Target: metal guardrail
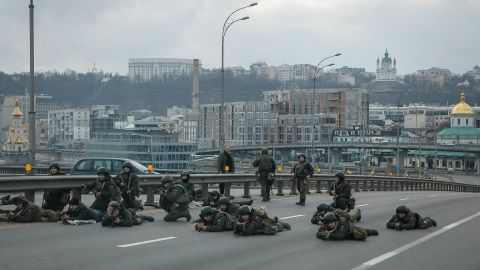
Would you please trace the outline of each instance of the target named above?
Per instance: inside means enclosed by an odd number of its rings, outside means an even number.
[[[351,175],[346,178],[351,184],[353,190],[357,192],[364,191],[441,191],[464,192],[480,192],[480,185],[475,185],[459,183],[429,180],[417,178],[374,176],[367,176]],[[46,189],[72,189],[74,197],[81,198],[82,191],[81,184],[90,183],[96,179],[95,175],[91,176],[63,175],[61,176],[8,176],[0,178],[0,193],[20,192],[24,192],[27,199],[33,201],[34,197],[36,191],[42,191]],[[257,182],[254,174],[192,174],[191,181],[195,184],[201,186],[203,198],[207,197],[209,184],[225,183],[225,196],[230,196],[230,189],[232,184],[243,184],[244,192],[243,197],[247,198],[250,197],[250,188],[251,184]],[[147,198],[146,204],[149,205],[153,204],[155,187],[161,186],[161,181],[162,175],[139,175],[140,185],[146,190]],[[310,181],[310,189],[314,189],[319,194],[334,183],[334,178],[330,175],[316,174]],[[284,196],[283,189],[287,187],[291,182],[292,178],[291,174],[277,174],[275,177],[274,189],[276,187],[278,196]]]
[[[0,166],[0,176],[5,175],[15,176],[16,175],[20,176],[21,175],[27,175],[27,172],[25,169],[25,166]],[[42,167],[32,167],[32,170],[28,174],[35,175],[49,175],[50,173],[49,166],[46,166]],[[70,173],[71,168],[65,168],[65,167],[61,169],[61,173],[65,173],[66,174]]]

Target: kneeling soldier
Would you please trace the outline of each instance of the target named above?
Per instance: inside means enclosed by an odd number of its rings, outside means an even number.
[[[258,208],[253,208],[250,206],[245,205],[240,207],[238,219],[235,225],[234,232],[236,234],[248,235],[261,234],[271,235],[284,230],[290,230],[291,226],[287,223],[279,221],[277,217],[270,219],[266,213],[264,209]]]
[[[213,208],[209,206],[201,208],[200,218],[195,225],[195,229],[200,232],[202,231],[213,232],[229,231],[233,230],[234,222],[235,224],[235,219],[230,215],[224,212],[217,211]]]
[[[357,240],[366,240],[367,236],[374,235],[378,235],[378,231],[373,229],[365,229],[358,227],[354,226],[352,223],[341,217],[339,217],[332,212],[328,212],[323,219],[323,226],[320,227],[316,235],[318,239],[319,238],[323,240],[350,240],[348,239]]]
[[[342,210],[337,208],[333,208],[329,205],[324,203],[322,203],[317,206],[317,211],[315,211],[311,219],[311,224],[321,225],[324,217],[327,212],[333,212],[338,216],[345,218],[347,221],[352,222],[356,222],[360,221],[361,217],[361,214],[360,209],[357,208],[352,214],[350,214]]]
[[[426,229],[433,226],[435,227],[437,226],[437,222],[429,217],[422,218],[418,213],[411,212],[406,206],[403,205],[396,208],[396,213],[390,220],[386,225],[387,228],[401,231],[402,230],[422,229]]]
[[[160,205],[168,214],[164,217],[164,221],[176,221],[177,219],[185,217],[190,222],[191,216],[188,210],[189,197],[186,191],[183,186],[179,183],[174,183],[172,176],[164,176],[161,181],[164,189],[160,194]]]

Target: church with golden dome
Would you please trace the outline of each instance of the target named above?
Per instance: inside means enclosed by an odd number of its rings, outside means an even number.
[[[19,103],[17,99],[15,108],[12,113],[12,122],[8,129],[8,131],[4,148],[5,152],[24,152],[28,151],[28,124],[23,122],[23,115],[20,109]]]
[[[443,130],[437,134],[437,142],[445,144],[480,144],[480,129],[476,125],[477,119],[474,111],[471,106],[467,102],[463,90],[460,95],[460,102],[454,106],[450,114],[451,127]]]

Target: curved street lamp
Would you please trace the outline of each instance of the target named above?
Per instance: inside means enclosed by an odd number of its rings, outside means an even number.
[[[319,71],[328,66],[332,66],[335,64],[330,64],[319,67],[326,60],[335,57],[342,55],[339,53],[333,55],[324,58],[316,65],[314,73],[313,96],[313,101],[312,122],[311,140],[312,144],[312,163],[314,162],[313,158],[314,146],[314,131],[313,131],[315,127],[315,118],[316,100],[315,95],[316,97],[316,76],[317,78]],[[321,140],[321,134],[319,134],[319,140]]]
[[[225,144],[225,132],[224,127],[225,127],[224,104],[224,94],[225,90],[224,83],[224,43],[226,34],[228,30],[234,23],[245,20],[247,20],[250,18],[247,16],[239,19],[231,20],[232,15],[241,10],[258,5],[258,3],[252,3],[248,5],[235,10],[231,13],[229,15],[224,22],[222,30],[221,49],[221,104],[219,112],[219,135],[220,143],[219,141],[220,151],[223,151]]]

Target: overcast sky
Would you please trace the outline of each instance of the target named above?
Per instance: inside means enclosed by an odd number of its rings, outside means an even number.
[[[304,63],[316,64],[321,58],[339,52],[343,54],[333,61],[337,67],[343,66],[364,67],[369,71],[374,71],[377,57],[382,55],[386,47],[397,60],[398,74],[410,73],[433,66],[449,68],[454,72],[463,73],[480,63],[480,0],[259,0],[259,5],[239,12],[237,17],[250,16],[250,20],[237,23],[228,32],[226,41],[225,66],[247,66],[254,62],[263,60],[269,65]],[[252,1],[238,0],[35,0],[36,66],[37,71],[73,69],[84,73],[94,61],[105,71],[126,74],[128,70],[127,59],[145,57],[200,58],[205,68],[220,67],[221,27],[227,15],[236,8],[248,4]],[[28,71],[28,0],[0,0],[0,71],[9,72]]]

